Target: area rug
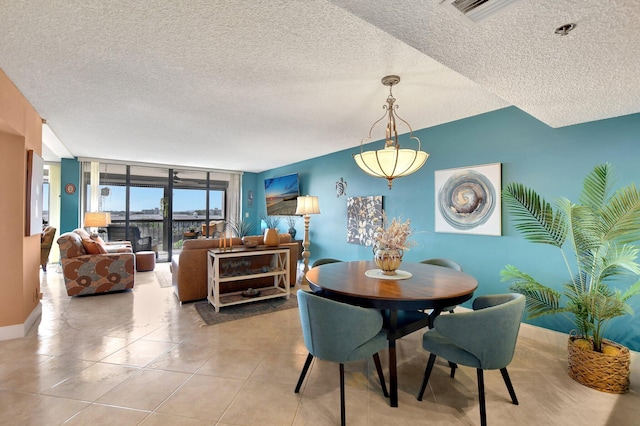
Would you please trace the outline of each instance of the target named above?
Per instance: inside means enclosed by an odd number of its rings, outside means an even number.
[[[293,291],[288,300],[283,297],[263,300],[259,300],[243,304],[221,307],[219,312],[215,312],[214,307],[207,301],[194,302],[194,306],[197,312],[206,325],[213,325],[235,320],[246,318],[252,316],[265,314],[283,310],[297,308],[297,297]]]
[[[170,272],[160,271],[155,271],[156,277],[160,287],[163,288],[171,287],[172,285],[172,279],[171,274]]]

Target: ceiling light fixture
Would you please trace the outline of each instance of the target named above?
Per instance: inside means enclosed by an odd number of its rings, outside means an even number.
[[[561,36],[565,36],[566,35],[576,27],[576,24],[572,23],[570,23],[561,26],[555,29],[554,33]]]
[[[397,105],[393,105],[396,100],[392,94],[392,87],[400,82],[400,76],[390,75],[382,78],[382,84],[389,87],[389,95],[387,99],[387,105],[382,106],[386,111],[384,115],[371,126],[368,136],[361,140],[361,153],[353,155],[355,162],[364,172],[372,176],[387,179],[389,188],[391,191],[393,179],[411,174],[421,168],[430,154],[420,150],[420,140],[413,133],[411,125],[396,114]],[[385,148],[374,151],[363,151],[364,142],[372,139],[372,130],[387,116],[385,143]],[[398,142],[398,133],[396,127],[398,120],[409,128],[409,138],[417,141],[417,150],[401,148]]]

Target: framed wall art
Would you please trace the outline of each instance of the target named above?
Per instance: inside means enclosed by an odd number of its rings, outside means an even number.
[[[25,232],[26,236],[41,234],[43,229],[43,224],[42,220],[43,214],[43,176],[44,162],[42,158],[32,150],[28,150],[27,155],[27,173],[26,196],[26,209]]]
[[[501,236],[501,162],[483,165],[435,171],[435,232],[460,233],[496,236]]]
[[[373,243],[373,235],[376,228],[382,224],[382,196],[366,196],[362,197],[347,197],[347,242],[350,243],[371,246]]]

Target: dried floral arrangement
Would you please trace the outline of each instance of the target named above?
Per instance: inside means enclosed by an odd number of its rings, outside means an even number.
[[[391,223],[389,223],[385,212],[383,211],[382,225],[377,228],[374,234],[374,249],[392,249],[409,250],[409,248],[415,245],[415,241],[408,240],[415,230],[411,229],[411,224],[408,218],[404,223],[398,218],[392,218]]]

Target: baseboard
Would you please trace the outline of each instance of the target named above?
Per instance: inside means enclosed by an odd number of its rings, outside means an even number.
[[[1,327],[0,328],[0,341],[8,340],[25,337],[31,328],[36,322],[40,317],[42,313],[42,306],[39,302],[24,323]]]

